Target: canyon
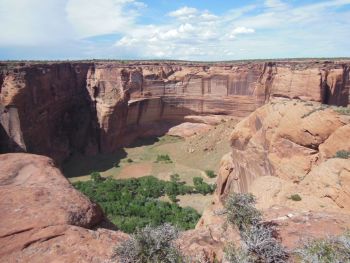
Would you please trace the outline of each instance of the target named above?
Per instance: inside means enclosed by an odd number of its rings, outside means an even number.
[[[287,61],[254,61],[215,63],[175,62],[118,62],[98,61],[76,62],[36,62],[0,63],[0,154],[0,206],[3,212],[1,216],[0,241],[5,245],[0,248],[0,262],[52,262],[112,262],[113,247],[129,237],[111,227],[99,207],[73,188],[57,167],[75,153],[92,156],[98,153],[111,153],[138,138],[164,134],[170,132],[190,137],[202,132],[202,136],[217,135],[213,131],[224,117],[236,118],[239,122],[229,133],[230,144],[230,152],[223,156],[218,169],[217,186],[212,202],[205,210],[195,229],[184,232],[177,242],[186,255],[201,255],[210,262],[222,259],[224,246],[230,241],[239,242],[238,230],[226,225],[225,216],[222,212],[225,199],[232,192],[241,193],[252,192],[257,198],[257,207],[262,211],[265,220],[276,223],[283,245],[290,249],[296,248],[303,237],[322,237],[341,233],[350,227],[350,159],[335,157],[339,151],[350,152],[350,114],[350,60],[291,60]],[[301,200],[297,202],[290,199],[293,194],[301,195]],[[197,124],[206,125],[197,129]],[[192,128],[195,132],[186,134]]]
[[[0,152],[29,152],[48,156],[60,163],[76,152],[89,155],[112,152],[122,145],[129,144],[135,137],[164,133],[175,123],[182,123],[187,115],[231,115],[242,119],[274,97],[298,98],[332,105],[345,106],[349,105],[349,61],[303,61],[214,63],[168,62],[133,62],[129,63],[113,62],[68,62],[32,63],[28,62],[14,63],[0,63]],[[193,122],[206,122],[198,119]]]

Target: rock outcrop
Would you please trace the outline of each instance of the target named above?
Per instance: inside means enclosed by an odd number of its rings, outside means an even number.
[[[189,115],[232,115],[238,117],[245,117],[274,97],[296,98],[344,106],[349,105],[349,61],[283,61],[279,62],[206,63],[174,62],[133,62],[128,64],[116,62],[68,62],[46,63],[0,63],[0,152],[23,151],[50,156],[59,162],[76,152],[87,154],[94,154],[98,152],[112,152],[121,145],[128,143],[133,137],[141,135],[145,132],[161,132],[168,129],[173,122],[180,123]],[[161,122],[161,129],[154,126],[157,121]]]
[[[101,210],[97,205],[92,203],[84,196],[74,189],[54,165],[52,159],[36,155],[16,153],[0,155],[0,207],[1,211],[0,218],[0,244],[0,262],[102,262],[109,259],[113,252],[113,247],[127,236],[122,233],[100,228],[90,230],[102,222],[104,218]]]
[[[345,158],[346,153],[350,153],[350,116],[344,108],[329,106],[314,102],[277,98],[258,109],[236,125],[231,135],[231,143],[232,151],[222,158],[217,180],[217,188],[212,205],[205,211],[193,235],[198,231],[197,237],[207,233],[207,239],[201,239],[204,245],[206,241],[209,247],[215,238],[208,239],[209,233],[217,232],[223,228],[224,223],[216,223],[225,220],[225,215],[220,214],[226,197],[232,192],[241,193],[249,192],[257,196],[257,208],[263,212],[264,220],[276,222],[283,244],[292,250],[300,245],[300,240],[340,234],[350,228],[350,159]],[[207,253],[221,254],[221,250],[213,249]],[[221,242],[223,247],[229,240],[223,236]],[[341,152],[345,153],[343,157],[338,155]],[[292,197],[298,195],[298,200]]]

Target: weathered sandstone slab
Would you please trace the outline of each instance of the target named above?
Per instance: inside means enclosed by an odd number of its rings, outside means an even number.
[[[74,189],[54,165],[52,160],[46,157],[35,155],[17,153],[0,155],[0,244],[0,262],[103,262],[111,257],[114,246],[127,236],[119,232],[102,229],[88,230],[101,222],[104,218],[101,210],[97,205],[92,203],[84,196]]]

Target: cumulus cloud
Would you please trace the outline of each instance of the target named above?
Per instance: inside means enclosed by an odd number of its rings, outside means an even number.
[[[131,0],[107,0],[99,1],[97,5],[94,1],[77,0],[68,0],[66,9],[68,20],[73,26],[80,37],[88,37],[92,36],[129,31],[135,22],[135,20],[139,15],[138,9],[147,7],[144,3]]]
[[[184,7],[181,8],[171,12],[168,15],[172,17],[181,18],[190,18],[197,14],[198,12],[198,10],[196,8],[184,6]]]
[[[350,6],[350,0],[319,1],[309,4],[284,0],[270,0],[258,1],[254,4],[245,5],[219,13],[190,6],[183,6],[170,12],[154,11],[154,7],[149,7],[141,1],[133,0],[101,0],[97,2],[81,0],[0,0],[0,25],[1,29],[0,48],[0,58],[6,57],[2,52],[24,54],[31,45],[37,53],[56,54],[59,48],[61,58],[72,58],[72,54],[79,54],[73,57],[84,58],[88,57],[103,58],[164,58],[202,60],[226,60],[248,58],[320,56],[350,56],[347,37],[350,33],[350,11],[344,7]],[[13,48],[15,46],[26,46],[19,52]],[[51,45],[56,45],[54,50]]]

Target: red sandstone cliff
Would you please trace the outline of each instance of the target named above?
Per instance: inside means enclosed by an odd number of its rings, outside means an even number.
[[[136,131],[142,134],[142,129],[149,129],[157,120],[168,121],[182,121],[185,115],[228,114],[240,117],[245,117],[273,97],[297,98],[344,106],[349,104],[349,62],[310,61],[292,62],[259,62],[208,64],[200,63],[174,63],[136,62],[128,64],[110,62],[32,63],[0,63],[0,152],[23,151],[47,155],[58,161],[62,161],[74,152],[86,153],[107,152],[113,151],[119,146],[127,142],[126,136]]]

